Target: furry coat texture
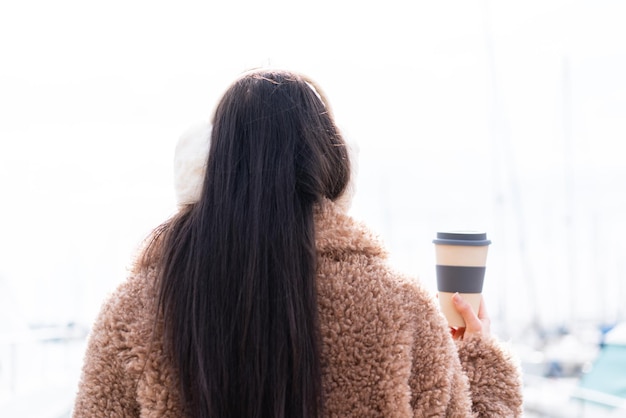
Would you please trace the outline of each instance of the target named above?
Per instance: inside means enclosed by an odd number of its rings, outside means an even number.
[[[319,259],[317,280],[322,348],[323,386],[325,405],[324,416],[332,417],[520,417],[522,404],[520,375],[514,361],[496,340],[491,337],[454,342],[450,336],[445,321],[432,297],[414,280],[395,273],[386,263],[386,254],[379,242],[365,227],[344,214],[332,202],[324,202],[316,210],[316,242]],[[73,413],[73,417],[182,417],[176,372],[163,350],[159,332],[163,323],[156,319],[154,273],[151,269],[137,269],[104,304],[91,332]]]

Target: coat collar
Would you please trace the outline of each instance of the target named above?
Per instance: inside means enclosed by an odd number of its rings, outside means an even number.
[[[356,221],[345,213],[339,205],[327,199],[325,199],[316,205],[315,214],[316,243],[317,251],[323,255],[330,255],[336,257],[353,253],[386,258],[387,254],[380,239],[361,223]]]

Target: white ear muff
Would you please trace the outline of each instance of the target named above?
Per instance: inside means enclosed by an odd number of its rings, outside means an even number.
[[[344,191],[335,201],[335,202],[341,209],[344,213],[347,213],[351,207],[353,198],[356,193],[356,180],[358,172],[358,158],[360,150],[358,143],[350,139],[344,135],[343,137],[346,144],[350,166],[350,176],[349,181]]]
[[[197,203],[200,199],[205,175],[211,135],[211,125],[207,123],[203,123],[190,129],[180,137],[175,149],[174,164],[174,184],[177,203],[179,207],[190,204]]]

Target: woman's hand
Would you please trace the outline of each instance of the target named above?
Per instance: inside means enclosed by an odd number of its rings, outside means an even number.
[[[463,300],[461,296],[457,293],[451,298],[456,309],[465,321],[466,327],[453,328],[449,329],[454,340],[459,340],[467,339],[473,337],[479,337],[488,336],[490,333],[490,320],[486,310],[485,303],[482,295],[481,298],[478,314],[474,313],[469,303]]]

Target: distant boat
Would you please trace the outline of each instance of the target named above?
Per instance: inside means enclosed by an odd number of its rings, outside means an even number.
[[[578,386],[574,390],[572,396],[582,401],[604,406],[608,409],[620,411],[620,416],[626,416],[626,322],[617,325],[606,334],[602,347],[589,372],[583,374]]]

